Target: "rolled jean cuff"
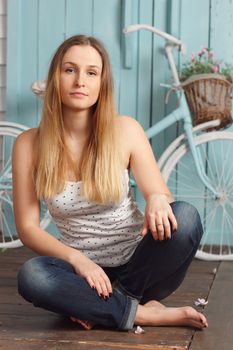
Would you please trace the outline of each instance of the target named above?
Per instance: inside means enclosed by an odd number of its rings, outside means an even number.
[[[137,299],[134,299],[129,297],[129,299],[130,303],[128,316],[125,322],[125,323],[121,329],[125,330],[129,330],[133,328],[134,324],[135,317],[139,302]]]
[[[124,295],[126,298],[126,303],[125,312],[120,325],[119,328],[119,329],[124,330],[129,330],[133,328],[136,314],[137,308],[139,304],[140,298],[139,300],[135,297],[128,295],[122,287],[120,283],[118,281],[114,281],[113,286],[114,290],[115,290],[122,295]]]

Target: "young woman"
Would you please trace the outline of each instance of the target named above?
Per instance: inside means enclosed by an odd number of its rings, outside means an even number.
[[[80,35],[69,38],[58,48],[52,60],[47,80],[42,119],[38,128],[28,130],[17,138],[13,152],[13,178],[15,218],[18,232],[23,243],[40,255],[24,263],[18,275],[19,293],[27,300],[37,306],[66,316],[88,329],[96,324],[119,329],[131,329],[134,325],[185,325],[201,329],[207,326],[206,318],[191,307],[168,308],[158,302],[177,289],[184,278],[186,271],[194,256],[202,235],[202,228],[199,216],[195,208],[185,202],[174,202],[171,195],[162,178],[149,143],[141,127],[133,118],[117,115],[114,105],[112,77],[108,56],[102,44],[94,38]],[[40,228],[39,221],[40,216],[39,201],[42,197],[45,201],[61,234],[60,241]],[[139,188],[146,201],[145,215],[141,213],[133,199],[129,187],[129,174],[131,170]]]

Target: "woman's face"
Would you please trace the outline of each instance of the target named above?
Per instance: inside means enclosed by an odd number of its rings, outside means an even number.
[[[88,111],[96,102],[98,98],[101,84],[102,63],[102,59],[97,50],[90,46],[76,45],[70,48],[63,57],[60,78],[60,90],[62,103],[64,108],[75,111]]]

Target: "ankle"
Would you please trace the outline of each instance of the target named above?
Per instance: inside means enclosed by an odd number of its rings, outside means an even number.
[[[146,315],[149,307],[144,306],[142,305],[138,305],[138,306],[135,317],[134,324],[137,325],[146,325],[147,322]]]

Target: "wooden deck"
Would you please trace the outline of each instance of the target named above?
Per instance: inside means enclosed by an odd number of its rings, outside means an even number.
[[[228,350],[233,349],[233,262],[206,262],[194,260],[184,282],[177,292],[165,300],[165,304],[172,306],[193,305],[195,300],[200,296],[210,301],[203,311],[208,318],[209,328],[203,331],[197,331],[184,327],[144,327],[146,334],[136,335],[134,331],[122,332],[98,328],[88,331],[83,330],[77,325],[57,315],[34,307],[25,301],[18,295],[16,285],[16,274],[21,264],[34,254],[25,248],[19,248],[0,253],[0,350],[102,350],[130,349],[171,350]]]

